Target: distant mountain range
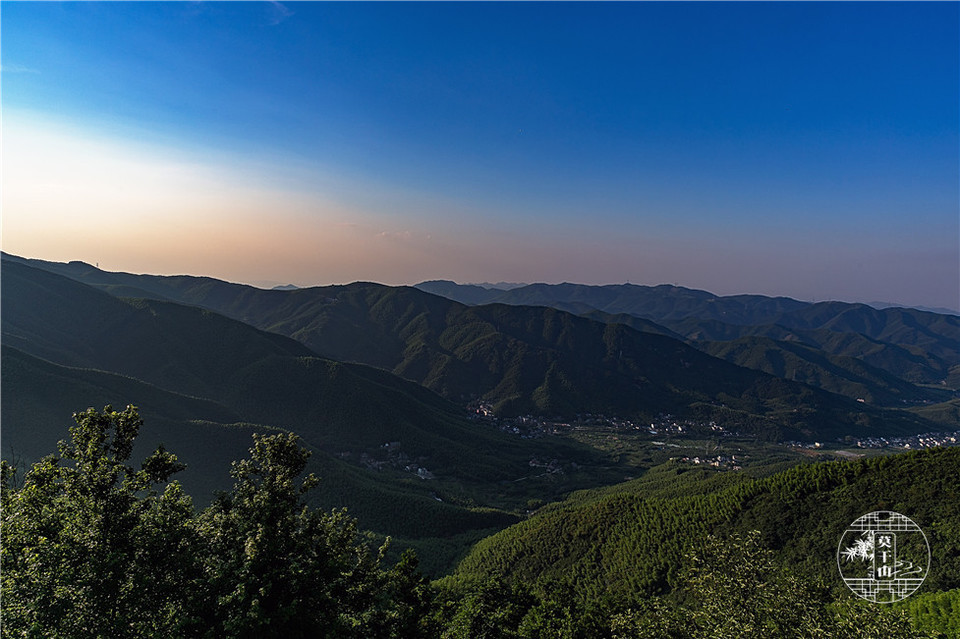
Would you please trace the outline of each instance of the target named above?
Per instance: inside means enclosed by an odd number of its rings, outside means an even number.
[[[817,302],[805,302],[783,297],[773,298],[759,295],[717,296],[709,292],[672,285],[647,286],[628,284],[616,285],[548,284],[538,283],[534,284],[501,282],[496,284],[482,283],[458,284],[448,280],[431,280],[414,285],[418,288],[469,304],[498,303],[517,303],[518,296],[524,297],[542,295],[544,290],[551,289],[555,292],[545,294],[545,299],[559,299],[572,290],[592,289],[594,294],[600,289],[626,289],[635,294],[646,292],[658,297],[667,292],[694,297],[704,300],[721,300],[739,302],[745,300],[773,299],[790,301],[798,305],[809,305]],[[864,304],[878,310],[893,308],[903,308],[948,315],[960,315],[960,310],[947,308],[916,306],[887,302],[871,302]],[[506,296],[499,295],[497,291],[511,291],[525,288],[529,290]],[[602,300],[603,292],[595,296]],[[559,294],[555,291],[567,291]]]
[[[419,283],[418,288],[468,304],[504,304],[548,306],[604,321],[626,323],[642,330],[651,330],[649,324],[637,325],[635,319],[659,324],[661,332],[688,340],[690,344],[735,363],[814,385],[855,398],[886,405],[927,398],[936,399],[945,395],[925,395],[902,385],[902,381],[956,391],[960,388],[960,317],[905,308],[876,309],[867,305],[838,302],[807,303],[787,298],[756,296],[716,296],[707,292],[671,286],[650,287],[631,285],[595,286],[568,284],[554,285],[536,284],[507,291],[496,291],[445,281]]]
[[[534,414],[568,416],[592,412],[648,419],[662,412],[683,413],[766,438],[826,438],[870,432],[904,432],[931,429],[932,423],[905,411],[882,410],[863,402],[716,359],[670,336],[674,331],[637,319],[627,324],[586,318],[552,308],[499,304],[471,307],[409,287],[388,287],[366,283],[272,292],[202,277],[169,277],[108,273],[79,262],[65,264],[20,260],[24,264],[67,276],[113,294],[188,304],[211,310],[268,332],[289,336],[319,355],[336,360],[369,364],[416,382],[459,404],[476,398],[490,402],[500,415]],[[924,396],[920,389],[870,368],[855,371],[857,383],[911,400]],[[738,299],[739,313],[782,314],[804,308],[801,303],[783,299],[756,298],[757,310],[749,310],[748,300]],[[795,359],[810,362],[814,356],[802,351]],[[593,291],[572,291],[577,298]],[[673,299],[660,304],[678,306]],[[805,368],[791,363],[791,371]]]
[[[509,290],[522,287],[528,285],[525,283],[516,283],[504,282],[492,283],[485,282],[479,283],[470,284],[488,289]]]
[[[468,304],[483,304],[498,303],[516,305],[563,307],[570,312],[597,310],[610,314],[625,313],[659,322],[694,317],[749,324],[772,320],[785,312],[805,307],[805,303],[787,298],[772,298],[761,296],[740,296],[721,298],[708,292],[667,285],[651,287],[627,284],[598,286],[571,284],[532,284],[505,291],[439,280],[417,284],[416,288]]]
[[[866,304],[876,309],[897,308],[912,308],[917,310],[941,314],[956,315],[960,315],[960,310],[941,307],[913,306],[899,303],[870,301]]]

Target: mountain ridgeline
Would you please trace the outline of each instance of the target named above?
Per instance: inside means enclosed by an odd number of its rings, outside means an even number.
[[[627,284],[602,286],[536,284],[504,290],[457,284],[447,281],[431,281],[416,285],[419,289],[469,304],[495,303],[546,306],[601,318],[606,315],[618,321],[627,316],[654,323],[697,344],[754,337],[767,337],[778,341],[802,344],[836,356],[857,358],[864,364],[882,370],[911,383],[942,385],[956,391],[960,359],[960,316],[896,307],[877,309],[866,305],[837,302],[806,303],[788,298],[750,295],[719,296],[703,291],[665,285],[652,287]],[[731,357],[734,363],[750,366],[752,355]],[[896,391],[884,398],[914,399],[912,391],[898,396]],[[706,345],[705,350],[714,354],[723,348]]]
[[[756,295],[717,296],[707,292],[672,286],[534,284],[503,290],[440,281],[418,283],[417,288],[468,304],[508,304],[549,306],[602,321],[624,323],[645,331],[659,332],[688,340],[691,345],[727,361],[878,405],[893,406],[950,399],[960,387],[960,316],[892,306],[880,310],[866,305],[841,302],[808,303],[781,297],[773,298]]]
[[[556,307],[565,304],[571,305],[571,311],[587,307],[611,314],[624,313],[658,322],[677,321],[685,319],[715,320],[728,324],[743,326],[778,324],[809,328],[830,325],[848,330],[864,329],[875,337],[881,337],[885,331],[895,330],[889,321],[877,318],[901,316],[905,313],[917,317],[943,314],[893,306],[878,310],[863,304],[830,301],[815,303],[801,301],[785,297],[771,297],[759,295],[718,296],[705,291],[670,285],[648,286],[630,284],[597,286],[566,283],[562,284],[532,284],[503,289],[458,284],[448,281],[438,280],[416,284],[419,289],[472,305],[495,303]],[[878,312],[866,320],[858,313],[865,307]],[[955,327],[960,317],[947,314]]]
[[[208,309],[268,332],[288,336],[322,357],[375,366],[417,383],[459,404],[478,399],[489,402],[500,415],[540,414],[568,417],[589,412],[650,420],[660,413],[683,413],[706,422],[717,421],[734,430],[769,439],[816,439],[881,432],[900,433],[936,428],[924,418],[902,411],[884,410],[809,386],[723,361],[669,336],[636,329],[623,323],[598,321],[553,308],[499,304],[468,306],[409,287],[389,287],[366,283],[292,290],[264,290],[207,278],[146,276],[104,272],[82,263],[58,264],[30,260],[27,264],[76,279],[110,293],[155,298],[136,303],[156,308],[166,300]],[[921,393],[908,384],[886,379],[888,386],[912,398]],[[800,303],[775,299],[775,306],[790,309]]]

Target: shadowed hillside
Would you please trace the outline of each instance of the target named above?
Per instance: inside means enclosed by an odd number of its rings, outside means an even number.
[[[611,321],[628,323],[642,330],[657,332],[669,331],[694,341],[695,345],[705,342],[734,340],[745,337],[765,337],[782,341],[795,341],[841,357],[853,357],[913,384],[934,384],[958,391],[952,371],[960,361],[960,316],[896,307],[877,309],[867,305],[838,302],[807,303],[787,298],[746,295],[720,297],[704,291],[664,285],[654,287],[631,285],[594,286],[571,284],[550,285],[534,284],[505,291],[466,286],[444,281],[433,281],[416,285],[420,289],[469,304],[492,303],[547,306]],[[630,316],[656,325],[640,326],[623,316]],[[704,349],[712,354],[718,347],[705,345]],[[832,383],[826,383],[825,390],[834,390]]]
[[[833,355],[813,347],[795,342],[774,340],[763,337],[745,337],[726,342],[705,342],[700,344],[700,348],[710,354],[739,365],[769,373],[776,376],[801,382],[876,405],[901,406],[907,403],[919,402],[940,396],[950,396],[948,391],[935,392],[929,389],[924,389],[853,357]]]
[[[482,397],[503,416],[528,413],[570,415],[589,412],[648,418],[662,412],[685,412],[707,421],[720,418],[731,428],[769,438],[824,438],[860,432],[929,430],[932,426],[913,415],[880,411],[828,393],[726,363],[669,337],[638,331],[621,324],[606,324],[549,308],[500,305],[470,307],[407,287],[388,287],[365,283],[284,291],[268,291],[204,278],[141,276],[103,272],[78,263],[45,266],[99,286],[134,288],[211,309],[270,332],[288,335],[324,357],[373,365],[414,381],[458,403]],[[160,308],[161,302],[137,302],[152,309]]]
[[[325,479],[316,499],[324,506],[349,506],[365,526],[381,532],[410,536],[443,536],[500,526],[513,520],[514,515],[494,510],[474,510],[497,497],[497,482],[526,476],[531,455],[545,455],[589,463],[590,452],[566,443],[522,441],[469,422],[461,409],[426,389],[381,370],[319,358],[294,340],[262,331],[202,309],[169,302],[118,299],[73,280],[16,263],[5,263],[2,272],[3,310],[3,414],[5,455],[19,455],[31,461],[54,450],[71,413],[92,404],[139,404],[155,426],[143,445],[149,448],[162,441],[191,465],[184,477],[201,499],[227,484],[229,464],[249,447],[250,433],[281,429],[294,431],[316,452],[317,472]],[[544,487],[545,495],[564,490],[564,483]],[[436,479],[427,483],[416,474],[419,467]]]

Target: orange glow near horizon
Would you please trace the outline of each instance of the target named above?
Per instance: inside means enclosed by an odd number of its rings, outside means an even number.
[[[5,168],[3,198],[3,250],[20,256],[60,261],[81,260],[99,264],[106,269],[166,274],[187,273],[244,281],[300,279],[300,284],[382,278],[383,273],[393,273],[401,283],[427,250],[432,237],[423,233],[381,228],[374,216],[313,193],[299,192],[251,178],[245,170],[209,164],[165,149],[141,147],[112,140],[95,138],[64,127],[29,121],[6,127],[3,145]]]
[[[2,250],[23,257],[59,261],[82,260],[108,270],[143,273],[204,275],[232,281],[292,283],[302,286],[367,280],[396,285],[443,277],[468,282],[480,272],[501,280],[519,271],[544,280],[575,253],[559,232],[515,228],[485,228],[483,219],[471,227],[442,215],[446,204],[408,193],[388,193],[380,197],[384,210],[370,211],[312,190],[290,188],[291,180],[272,179],[258,166],[233,164],[231,158],[207,158],[160,146],[130,143],[18,114],[5,120]],[[337,177],[323,176],[323,182],[337,186]],[[346,192],[357,186],[344,179]],[[420,215],[408,214],[421,206]],[[539,241],[529,241],[533,232]]]
[[[641,220],[619,224],[595,224],[590,217],[537,223],[490,210],[477,200],[449,201],[437,196],[296,164],[288,158],[250,161],[244,156],[123,140],[8,111],[4,113],[2,250],[27,258],[60,261],[82,260],[106,270],[165,275],[189,274],[258,285],[287,284],[306,286],[372,281],[390,285],[410,285],[426,280],[609,283],[678,284],[724,295],[747,293],[869,301],[882,298],[882,291],[860,299],[839,286],[836,293],[822,294],[835,273],[847,273],[852,283],[897,282],[905,290],[918,272],[947,271],[956,253],[924,251],[925,264],[909,253],[895,254],[874,270],[863,269],[864,256],[879,253],[861,231],[851,238],[837,232],[829,242],[797,231],[778,241],[757,242],[756,235],[718,232],[696,236],[649,227]]]

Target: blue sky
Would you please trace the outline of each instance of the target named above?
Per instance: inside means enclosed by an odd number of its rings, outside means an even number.
[[[59,260],[80,259],[117,271],[206,274],[233,280],[322,284],[363,279],[401,285],[421,280],[676,283],[724,294],[753,293],[960,307],[960,235],[958,143],[958,5],[954,3],[230,3],[2,3],[3,249],[21,255]]]

